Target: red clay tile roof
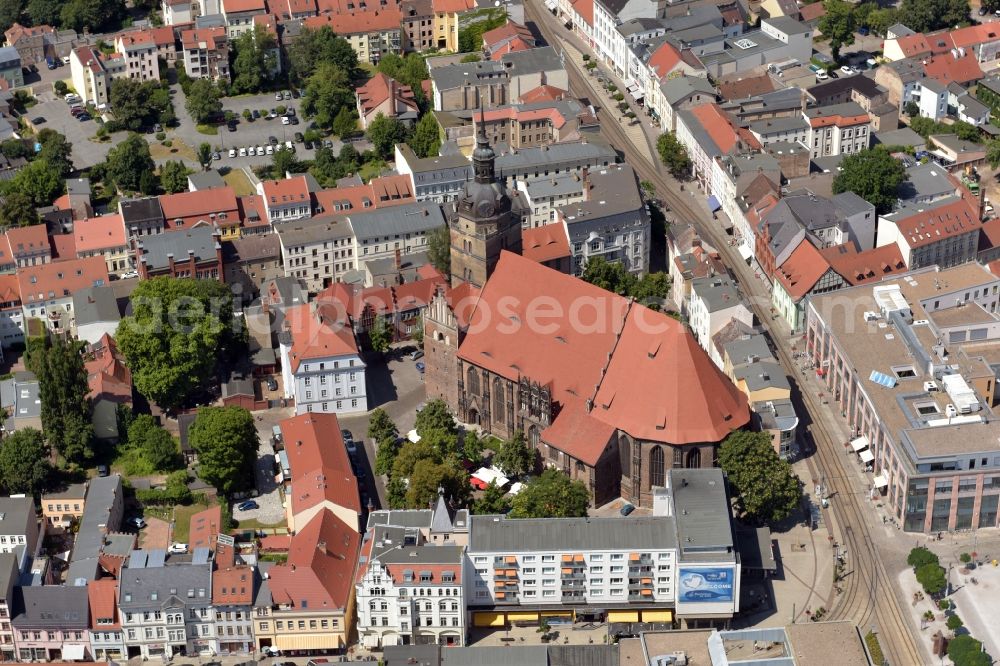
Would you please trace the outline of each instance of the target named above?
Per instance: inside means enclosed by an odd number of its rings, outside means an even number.
[[[213,27],[211,28],[202,28],[183,31],[181,37],[183,48],[188,49],[199,49],[204,48],[208,50],[214,50],[227,41],[227,35],[225,27]]]
[[[481,289],[468,283],[463,283],[455,287],[445,291],[445,295],[448,305],[456,318],[459,327],[464,328],[469,327],[473,315],[481,294]]]
[[[615,433],[615,427],[587,412],[582,402],[574,401],[566,405],[556,417],[553,423],[540,434],[544,442],[568,454],[590,466],[595,466]]]
[[[311,199],[307,180],[305,176],[298,176],[280,180],[266,180],[262,182],[263,194],[263,200],[269,206],[279,206],[287,204],[294,204],[311,203]]]
[[[101,216],[74,221],[74,229],[75,247],[77,253],[82,253],[122,247],[127,245],[127,237],[122,217],[119,213]]]
[[[591,416],[639,438],[676,444],[716,441],[750,421],[744,396],[719,371],[682,324],[661,313],[657,313],[624,298],[511,253],[503,252],[492,277],[484,287],[458,355],[465,361],[515,381],[525,376],[550,388],[553,400],[563,408],[595,397]],[[593,457],[588,443],[580,442],[567,453],[576,458]]]
[[[390,6],[383,9],[370,11],[329,14],[324,14],[304,19],[302,24],[306,27],[316,29],[327,26],[336,34],[340,35],[399,30],[401,30],[402,14],[398,7]]]
[[[159,200],[167,225],[172,228],[176,219],[184,220],[184,226],[190,226],[194,222],[201,220],[208,222],[214,219],[213,214],[221,220],[232,218],[238,218],[239,208],[234,190],[230,187],[226,187],[190,192],[185,192],[160,196]]]
[[[729,118],[717,103],[707,103],[692,108],[691,112],[700,123],[706,132],[723,154],[728,154],[737,146],[739,136],[733,127]]]
[[[353,579],[358,560],[360,537],[356,530],[339,519],[332,512],[324,510],[320,512],[292,537],[287,564],[272,567],[269,571],[269,585],[273,601],[279,605],[288,605],[298,610],[307,609],[311,611],[345,609],[353,593]]]
[[[905,57],[911,57],[919,54],[931,52],[931,47],[926,37],[922,33],[896,38],[897,47],[901,50]],[[948,48],[951,47],[950,42]]]
[[[297,515],[325,501],[360,513],[361,507],[357,482],[341,434],[339,422],[336,415],[331,413],[308,413],[280,421],[280,426],[292,476],[291,480],[290,499],[292,514]]]
[[[420,563],[419,570],[420,576],[412,576],[413,580],[405,582],[405,571],[417,569],[414,565],[405,563],[384,565],[395,585],[407,587],[420,586],[422,581],[422,576],[425,572],[430,574],[430,582],[435,585],[441,584],[443,580],[443,573],[448,572],[454,574],[454,584],[461,584],[462,576],[462,564],[449,563],[441,564],[428,563],[428,559],[436,554],[432,547],[425,547],[420,549]]]
[[[483,33],[482,37],[484,47],[489,50],[503,43],[518,37],[527,42],[534,43],[534,37],[529,29],[522,25],[508,19],[506,23],[492,30]]]
[[[719,81],[717,85],[720,95],[725,100],[732,100],[745,99],[757,95],[773,91],[775,88],[770,76],[763,74],[762,75],[728,80]],[[823,3],[815,3],[821,5]]]
[[[549,85],[543,85],[532,89],[522,95],[516,102],[526,104],[543,101],[557,101],[563,99],[568,91]]]
[[[16,303],[19,308],[21,301],[20,288],[16,274],[2,274],[0,277],[0,303]]]
[[[893,243],[861,252],[858,252],[852,243],[819,250],[831,267],[851,286],[878,281],[907,270],[905,262],[898,245]]]
[[[317,13],[317,8],[315,0],[285,0],[283,9],[287,10],[286,16],[290,16],[304,14],[308,13],[313,14]]]
[[[529,50],[535,48],[521,37],[515,37],[492,49],[490,53],[490,60],[495,61],[501,60],[502,56],[511,53]]]
[[[529,229],[523,229],[522,234],[523,256],[539,263],[571,256],[567,235],[561,224],[551,224]]]
[[[388,287],[375,286],[366,288],[340,282],[334,283],[318,294],[315,301],[331,304],[337,312],[346,312],[356,323],[364,316],[373,317],[398,312],[404,312],[427,306],[439,288],[448,284],[443,276],[435,270],[431,277]]]
[[[192,515],[189,522],[189,544],[191,549],[204,547],[212,549],[216,548],[216,538],[222,525],[221,506],[217,505],[198,512]]]
[[[108,284],[107,266],[103,257],[90,257],[19,268],[17,274],[23,301],[28,304],[71,296],[74,292],[87,287]]]
[[[262,12],[266,11],[266,7],[265,0],[222,0],[222,8],[224,13],[234,13],[255,11]]]
[[[1000,30],[994,23],[981,23],[983,24],[973,25],[951,31],[948,33],[955,47],[973,47],[982,44],[1000,40]]]
[[[253,602],[254,582],[254,575],[252,570],[246,566],[219,568],[212,572],[212,604],[217,605],[249,605]]]
[[[831,268],[827,260],[813,244],[807,239],[803,239],[786,260],[775,270],[775,276],[781,283],[787,293],[796,301],[804,297]]]
[[[120,618],[117,611],[118,589],[118,581],[112,578],[106,578],[90,581],[87,587],[90,612],[90,628],[99,631],[117,630],[121,628]],[[97,620],[111,620],[111,624],[104,622],[99,624]]]
[[[291,543],[291,537],[288,535],[268,535],[260,540],[260,549],[269,552],[284,552],[289,550]]]
[[[285,310],[286,325],[292,336],[292,343],[290,355],[292,373],[296,372],[301,362],[308,359],[358,354],[358,348],[352,331],[342,317],[344,313],[322,304],[317,304],[314,312],[313,305],[305,303]]]
[[[363,86],[356,90],[356,95],[363,114],[367,115],[373,110],[392,97],[399,104],[405,105],[415,112],[419,110],[415,97],[411,88],[400,83],[379,71]]]
[[[822,108],[809,110],[808,120],[812,128],[818,128],[836,125],[840,127],[845,127],[870,122],[869,116],[865,113],[854,115],[845,115],[837,113],[825,113]]]
[[[468,11],[476,7],[475,0],[432,0],[432,6],[435,13],[459,13]]]
[[[54,261],[60,261],[68,259],[77,258],[77,250],[74,234],[57,234],[50,237],[50,244],[52,259]]]
[[[924,60],[922,65],[926,76],[936,79],[946,85],[952,82],[965,83],[976,81],[983,78],[984,74],[974,51],[970,49],[963,57],[955,58],[949,53],[940,54]]]
[[[1000,247],[1000,218],[992,218],[982,223],[979,246],[979,251]]]
[[[594,0],[570,0],[573,9],[580,18],[582,20],[589,26],[593,26]]]
[[[923,211],[895,221],[898,231],[911,249],[941,241],[950,237],[974,231],[982,227],[977,210],[963,199],[955,202]]]
[[[85,362],[85,371],[87,371],[89,391],[88,397],[94,400],[103,399],[121,403],[132,402],[132,378],[131,373],[117,349],[116,343],[108,334],[104,334],[99,341],[88,349],[88,358]]]
[[[50,248],[49,238],[45,224],[39,224],[26,227],[18,227],[9,229],[6,234],[9,243],[14,256],[18,256],[27,253],[34,253],[40,250]]]
[[[799,10],[801,22],[808,22],[825,16],[826,10],[824,3],[820,2],[813,2],[815,3],[800,5]]]
[[[680,51],[668,42],[663,42],[653,53],[648,60],[647,65],[657,76],[663,77],[670,73],[682,60]]]

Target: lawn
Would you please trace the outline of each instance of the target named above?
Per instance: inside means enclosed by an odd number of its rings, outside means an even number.
[[[174,520],[174,525],[172,539],[174,542],[189,543],[190,518],[195,514],[210,507],[203,504],[193,504],[188,506],[178,505],[172,508],[167,508],[147,507],[144,515],[162,518],[167,521]]]
[[[251,182],[244,171],[238,168],[234,168],[222,176],[225,182],[232,187],[237,196],[246,196],[255,194],[256,192]]]
[[[170,147],[165,146],[158,142],[150,144],[150,152],[153,159],[155,160],[176,159],[181,158],[198,164],[198,158],[194,150],[183,141],[175,138]]]
[[[359,177],[366,183],[370,181],[373,178],[379,176],[384,169],[388,166],[386,162],[382,160],[373,160],[373,161],[366,163],[359,168],[358,173]]]
[[[199,133],[213,136],[218,134],[218,127],[214,125],[199,124],[196,125],[196,129]]]

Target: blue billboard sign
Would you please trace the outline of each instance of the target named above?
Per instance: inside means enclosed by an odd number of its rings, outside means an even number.
[[[733,602],[735,583],[734,568],[708,568],[704,567],[690,568],[681,567],[679,577],[679,592],[678,601],[685,603],[714,602]]]

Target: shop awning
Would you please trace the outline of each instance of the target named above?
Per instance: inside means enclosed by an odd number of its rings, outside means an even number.
[[[277,647],[281,650],[317,650],[330,651],[339,649],[341,647],[335,634],[308,634],[304,635],[279,635],[276,639]]]
[[[64,660],[76,661],[85,659],[84,658],[85,647],[81,644],[75,645],[64,645],[62,652],[62,656]]]
[[[721,208],[721,204],[715,195],[710,195],[707,200],[709,208],[711,212],[715,212]]]
[[[854,451],[857,452],[862,450],[868,448],[870,443],[867,437],[861,436],[851,441],[851,446]]]
[[[639,611],[609,611],[607,615],[607,622],[614,622],[622,623],[626,622],[639,622]]]
[[[517,622],[538,621],[540,615],[536,612],[511,612],[507,614],[507,620],[511,622]]]
[[[860,458],[862,462],[867,463],[874,461],[874,455],[869,450],[865,450],[860,453]]]
[[[879,474],[874,477],[873,481],[875,488],[880,488],[887,487],[888,483],[888,480],[884,474]]]
[[[673,616],[671,610],[658,610],[656,611],[642,611],[642,622],[672,622]]]
[[[739,253],[743,259],[745,261],[750,259],[752,255],[752,249],[749,244],[745,243],[738,243],[737,248]]]
[[[497,627],[505,625],[505,618],[503,613],[490,613],[486,612],[484,613],[475,613],[473,619],[473,623],[475,627]]]
[[[555,0],[545,0],[544,5],[551,11],[555,11],[557,8],[557,4]]]

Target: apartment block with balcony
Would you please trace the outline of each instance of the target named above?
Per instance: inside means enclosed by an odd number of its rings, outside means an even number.
[[[134,31],[118,35],[114,42],[116,51],[124,57],[125,65],[125,73],[129,78],[142,82],[154,80],[158,80],[160,75],[158,63],[158,47],[152,31]]]
[[[996,434],[996,359],[1000,349],[1000,279],[978,264],[970,263],[946,269],[930,267],[872,285],[862,285],[809,299],[806,323],[806,349],[824,381],[833,408],[844,414],[855,436],[849,449],[871,473],[869,492],[880,495],[885,508],[907,531],[924,533],[996,527],[1000,494],[1000,462]]]
[[[229,79],[229,35],[224,27],[208,27],[182,31],[181,38],[183,50],[183,59],[185,71],[190,78],[209,78],[213,80]]]
[[[463,580],[473,627],[497,627],[517,622],[560,621],[593,621],[678,624],[684,626],[725,625],[739,607],[739,569],[734,547],[727,491],[720,469],[671,469],[663,487],[657,490],[652,515],[623,520],[617,517],[513,520],[501,515],[472,516]]]

